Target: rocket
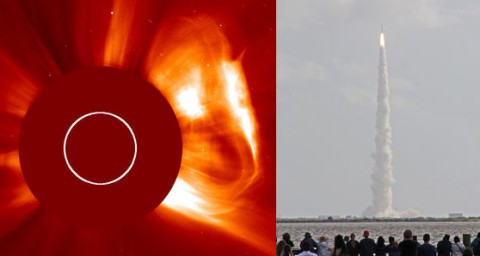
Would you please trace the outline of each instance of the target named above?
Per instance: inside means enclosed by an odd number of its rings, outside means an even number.
[[[381,48],[385,48],[385,42],[383,28],[383,23],[381,23],[381,27],[380,42],[380,46]]]

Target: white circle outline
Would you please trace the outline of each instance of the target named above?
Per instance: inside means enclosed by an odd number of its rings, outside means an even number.
[[[118,181],[125,177],[129,173],[135,162],[137,154],[137,143],[135,135],[132,129],[128,123],[123,119],[119,116],[109,112],[101,111],[96,111],[94,112],[90,112],[80,117],[74,121],[67,131],[64,139],[63,148],[63,152],[65,161],[69,169],[77,178],[86,183],[93,185],[109,185]],[[133,158],[128,168],[121,175],[114,179],[106,182],[97,182],[91,181],[83,177],[77,173],[71,165],[68,159],[66,150],[66,146],[69,134],[77,123],[84,119],[94,115],[107,115],[115,118],[122,122],[128,129],[133,138],[134,146],[134,153]]]

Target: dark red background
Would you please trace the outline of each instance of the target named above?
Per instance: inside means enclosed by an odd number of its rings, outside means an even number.
[[[75,172],[88,181],[99,183],[111,182],[121,176],[126,171],[132,162],[135,153],[134,142],[133,137],[137,131],[132,135],[126,125],[116,118],[105,114],[96,114],[84,118],[73,127],[68,137],[65,150],[68,158],[68,160]]]
[[[168,193],[178,175],[182,154],[182,144],[180,127],[171,106],[155,87],[134,74],[112,68],[101,67],[76,70],[56,79],[35,99],[23,121],[19,147],[20,159],[23,175],[32,192],[47,210],[74,225],[79,227],[88,226],[98,227],[120,225],[134,221],[144,216],[157,207]],[[86,114],[98,111],[104,111],[115,114],[124,119],[135,133],[137,144],[137,157],[131,170],[124,178],[110,185],[96,186],[81,181],[68,170],[63,153],[63,144],[67,131],[74,121]],[[115,178],[121,175],[130,163],[133,155],[132,137],[124,125],[112,117],[95,115],[82,120],[74,127],[67,142],[67,150],[71,165],[83,177],[92,179],[93,173],[108,173]],[[107,132],[114,136],[106,146],[100,143]],[[111,124],[105,122],[111,119],[119,123],[120,129],[114,126],[107,130]],[[79,164],[77,160],[81,155],[83,164]],[[102,125],[102,129],[95,128],[95,124]],[[123,155],[126,161],[118,161]],[[123,144],[127,144],[127,149],[122,149]],[[91,169],[91,174],[85,171]],[[89,125],[94,127],[87,129]]]

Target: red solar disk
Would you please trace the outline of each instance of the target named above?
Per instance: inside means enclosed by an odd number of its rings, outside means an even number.
[[[46,209],[56,215],[76,225],[99,226],[110,226],[131,222],[141,218],[157,207],[169,192],[178,174],[182,153],[182,144],[180,128],[175,114],[167,101],[156,88],[136,75],[118,69],[102,67],[79,70],[67,74],[59,78],[51,85],[42,91],[30,107],[22,124],[19,149],[22,170],[27,183],[33,193]]]

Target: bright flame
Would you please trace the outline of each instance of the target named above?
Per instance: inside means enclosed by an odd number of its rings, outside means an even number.
[[[384,48],[385,47],[385,43],[384,34],[383,31],[380,35],[380,47]]]

